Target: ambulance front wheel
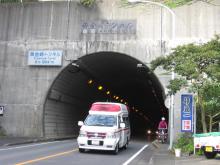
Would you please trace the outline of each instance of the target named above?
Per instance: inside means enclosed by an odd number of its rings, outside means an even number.
[[[129,141],[128,138],[126,142],[126,143],[123,148],[126,149],[127,149]]]
[[[117,144],[114,151],[112,152],[116,155],[117,155],[119,151],[119,145]]]
[[[79,152],[82,153],[86,152],[85,151],[85,149],[79,148]]]

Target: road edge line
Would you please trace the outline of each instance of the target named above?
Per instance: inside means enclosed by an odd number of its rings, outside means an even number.
[[[144,146],[136,153],[135,153],[132,157],[122,164],[123,165],[127,165],[136,157],[146,148],[149,146],[148,144]]]

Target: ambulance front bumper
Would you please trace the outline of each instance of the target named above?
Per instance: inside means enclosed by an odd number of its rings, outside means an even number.
[[[101,150],[114,150],[117,144],[119,139],[115,138],[117,139],[107,138],[103,139],[99,139],[84,137],[79,137],[77,138],[78,146],[81,149]]]

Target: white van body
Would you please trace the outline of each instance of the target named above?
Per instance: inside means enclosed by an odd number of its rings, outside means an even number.
[[[78,138],[77,139],[79,150],[80,152],[84,152],[86,149],[99,150],[108,150],[113,151],[116,155],[119,148],[127,148],[130,138],[130,128],[128,107],[125,105],[120,103],[104,102],[97,102],[93,103],[89,111],[89,114],[86,119],[84,123],[80,120],[77,125],[81,126]]]

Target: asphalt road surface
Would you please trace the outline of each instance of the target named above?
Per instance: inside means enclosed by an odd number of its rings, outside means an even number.
[[[128,148],[125,150],[120,150],[116,156],[110,152],[98,151],[91,151],[84,153],[79,153],[77,146],[76,140],[55,141],[53,142],[40,143],[20,145],[8,147],[0,147],[0,165],[97,165],[101,164],[108,165],[120,165],[135,164],[135,159],[137,159],[139,154],[143,149],[147,149],[148,145],[146,141],[140,140],[134,140],[130,141]]]

